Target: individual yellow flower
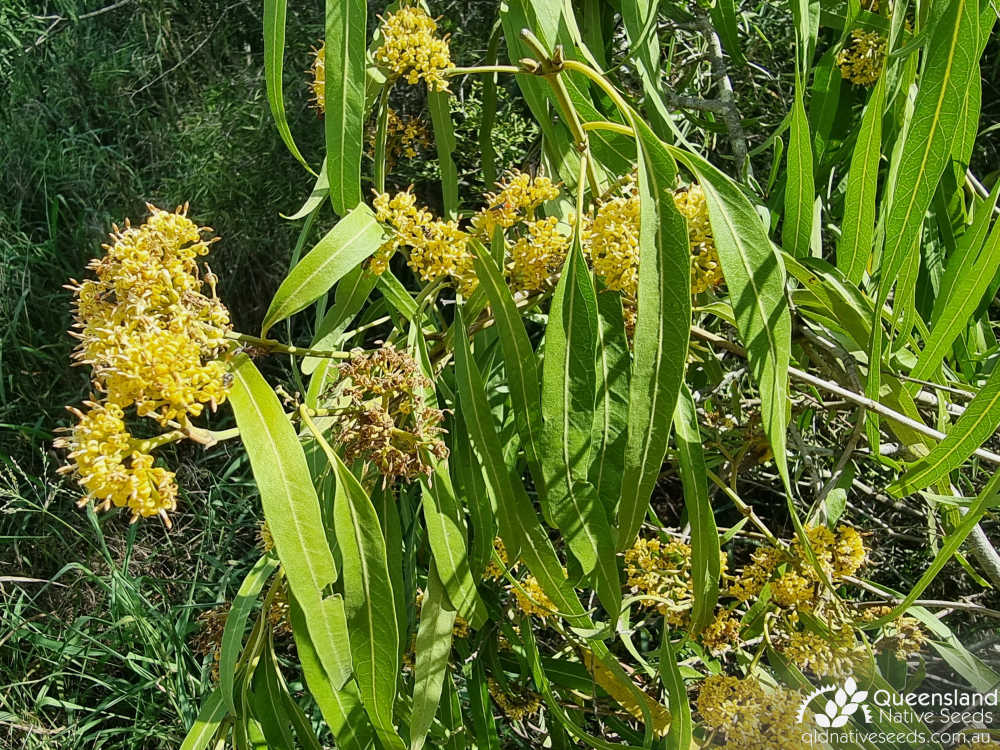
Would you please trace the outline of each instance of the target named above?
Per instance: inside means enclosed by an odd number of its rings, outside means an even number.
[[[697,700],[697,707],[703,723],[710,731],[724,735],[726,747],[744,750],[802,750],[801,740],[804,724],[798,724],[797,717],[801,697],[798,693],[778,687],[766,690],[753,678],[742,679],[721,675],[707,677],[702,683]]]
[[[558,272],[565,260],[571,237],[559,231],[556,216],[526,222],[526,234],[517,239],[511,249],[511,280],[514,287],[519,290],[532,291],[540,290],[546,287],[552,274]]]
[[[383,19],[380,29],[383,44],[374,52],[376,61],[391,72],[392,77],[403,77],[412,85],[423,79],[431,91],[446,91],[448,82],[441,72],[453,66],[447,38],[437,37],[437,24],[420,6],[400,8]]]
[[[320,44],[319,49],[314,49],[314,58],[311,66],[312,80],[310,84],[314,96],[313,101],[315,106],[321,114],[325,114],[325,41]]]
[[[536,615],[542,619],[553,616],[557,609],[555,605],[547,595],[533,575],[529,575],[520,585],[512,587],[520,610],[529,615]]]
[[[540,697],[532,691],[526,689],[524,693],[516,696],[506,690],[493,678],[489,677],[487,681],[488,690],[495,703],[508,718],[515,721],[519,721],[538,712],[541,707]]]
[[[98,510],[106,510],[112,506],[130,508],[133,522],[139,518],[160,515],[169,523],[166,513],[176,508],[177,487],[174,473],[153,465],[154,458],[144,449],[144,441],[133,439],[126,428],[121,407],[115,404],[85,403],[90,408],[85,413],[73,408],[69,409],[79,420],[68,436],[57,440],[55,446],[69,449],[70,464],[59,469],[61,473],[73,472],[87,494],[78,502],[81,507],[91,500],[96,501]]]
[[[533,218],[535,210],[545,202],[557,198],[560,193],[559,186],[543,175],[532,176],[518,170],[512,170],[500,185],[497,193],[487,193],[486,199],[487,205],[472,218],[472,230],[484,243],[489,244],[497,228],[508,229],[523,221]]]
[[[858,29],[852,32],[852,42],[837,53],[836,62],[843,78],[855,84],[870,87],[876,84],[881,74],[886,52],[886,38],[877,32]]]

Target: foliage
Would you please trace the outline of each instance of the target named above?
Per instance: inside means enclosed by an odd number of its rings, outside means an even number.
[[[260,552],[229,610],[201,618],[202,669],[217,674],[181,747],[395,747],[797,747],[802,730],[829,725],[837,712],[814,698],[833,679],[871,691],[912,692],[943,678],[983,693],[997,686],[995,649],[974,655],[963,641],[997,611],[941,585],[945,567],[995,601],[1000,569],[990,538],[1000,456],[990,450],[1000,418],[992,302],[1000,284],[995,175],[976,177],[976,161],[991,149],[980,63],[997,19],[993,7],[962,0],[933,4],[760,5],[738,13],[733,4],[503,2],[484,46],[453,45],[423,5],[393,4],[374,17],[363,1],[327,4],[321,86],[289,75],[291,51],[315,46],[282,0],[266,0],[262,18],[265,93],[251,103],[273,113],[287,166],[305,171],[275,191],[282,201],[302,200],[291,266],[254,333],[241,333],[246,316],[225,309],[256,288],[204,266],[210,234],[181,212],[159,212],[114,236],[90,280],[74,286],[79,359],[89,366],[92,394],[64,442],[93,526],[109,505],[170,519],[192,502],[149,457],[242,445],[258,491],[265,521]],[[787,44],[771,77],[747,73],[761,47],[753,33],[774,26]],[[919,719],[873,716],[877,730],[916,732],[914,747],[936,747]],[[177,662],[176,714],[191,719],[191,666]],[[321,122],[298,118],[310,92],[322,92]],[[901,542],[910,568],[889,576],[872,563],[900,559]],[[965,612],[961,640],[937,608]],[[236,427],[204,417],[228,401]],[[433,136],[417,137],[399,114],[428,123]],[[917,537],[896,515],[909,512],[924,524]]]

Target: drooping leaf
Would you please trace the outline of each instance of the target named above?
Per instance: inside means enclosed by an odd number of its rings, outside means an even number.
[[[588,479],[595,408],[596,372],[597,306],[592,276],[583,259],[579,245],[575,244],[567,258],[552,300],[545,337],[542,396],[543,440],[542,468],[545,475],[544,506],[586,574],[594,572],[596,590],[606,609],[616,613],[620,600],[620,583],[615,562],[614,541],[606,512]]]
[[[690,253],[686,223],[672,200],[676,165],[664,145],[640,119],[632,117],[640,145],[639,178],[640,217],[637,319],[635,328],[633,369],[629,391],[628,428],[623,478],[617,516],[618,531],[617,548],[621,551],[631,546],[646,515],[650,499],[666,453],[669,429],[686,363],[691,313],[690,275]]]
[[[309,631],[324,669],[335,690],[342,687],[352,672],[343,599],[338,595],[327,595],[327,588],[337,580],[337,569],[325,535],[318,498],[299,439],[276,395],[247,356],[241,355],[233,362],[234,381],[230,400],[260,493],[262,506],[291,591],[306,613]]]
[[[359,482],[336,454],[331,454],[337,484],[334,505],[334,524],[342,559],[344,604],[351,636],[351,655],[363,704],[381,743],[387,748],[402,750],[405,746],[395,729],[392,720],[399,666],[399,637],[394,610],[394,597],[388,568],[385,544],[378,518],[367,494]]]
[[[792,110],[787,157],[787,176],[784,200],[784,215],[782,233],[783,248],[796,257],[809,256],[812,233],[815,188],[813,174],[813,157],[809,126],[803,99],[801,78],[797,76],[796,87]]]
[[[791,318],[785,291],[785,272],[757,214],[744,194],[721,172],[699,156],[671,148],[679,161],[685,163],[697,176],[706,196],[715,243],[728,288],[738,330],[746,347],[751,374],[761,393],[761,412],[764,430],[769,440],[777,467],[786,485],[790,486],[786,454],[786,429],[788,418],[788,370],[791,342]]]
[[[364,147],[364,124],[367,114],[365,98],[366,88],[366,32],[367,0],[326,0],[325,64],[326,68],[325,101],[324,116],[330,196],[334,211],[343,217],[361,202],[361,164]]]
[[[263,13],[264,59],[265,82],[268,101],[278,132],[289,151],[308,171],[313,172],[297,147],[289,128],[283,100],[283,85],[282,80],[287,4],[287,0],[265,0]]]
[[[413,706],[410,723],[410,750],[420,750],[425,744],[427,732],[437,712],[451,649],[453,628],[457,614],[449,605],[442,584],[433,562],[428,571],[427,590],[420,608],[420,619],[415,645],[415,680],[413,694]]]

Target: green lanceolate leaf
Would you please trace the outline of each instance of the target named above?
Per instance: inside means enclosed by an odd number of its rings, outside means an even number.
[[[275,293],[262,324],[262,336],[276,323],[287,318],[303,309],[329,290],[334,284],[365,260],[379,248],[385,239],[384,231],[368,206],[362,203],[341,219],[291,271]]]
[[[885,75],[881,75],[865,109],[851,161],[844,207],[844,216],[841,226],[842,232],[837,248],[837,266],[852,283],[859,284],[862,278],[870,256],[874,238],[878,170],[881,157],[881,137],[885,98]]]
[[[361,202],[361,163],[364,144],[364,122],[367,114],[365,99],[366,77],[366,28],[367,4],[365,0],[326,0],[325,64],[326,68],[325,109],[324,113],[330,197],[335,213],[344,216]]]
[[[286,0],[265,0],[263,21],[264,43],[264,64],[266,91],[269,104],[278,132],[286,146],[292,154],[308,171],[313,172],[298,149],[290,132],[284,106],[282,77],[286,19]]]
[[[993,435],[1000,423],[1000,369],[994,369],[986,383],[976,396],[967,406],[963,414],[951,428],[944,439],[927,455],[910,466],[906,472],[887,488],[890,493],[900,496],[931,486],[957,468],[978,448]]]
[[[659,673],[668,697],[668,704],[672,719],[666,741],[666,750],[689,750],[692,746],[692,733],[693,725],[690,702],[688,698],[686,687],[676,660],[676,656],[670,644],[670,629],[665,626],[660,650]]]
[[[598,318],[596,399],[592,438],[592,457],[589,478],[605,510],[611,518],[619,498],[624,469],[624,456],[627,437],[629,391],[631,367],[631,357],[624,325],[621,296],[615,291],[602,291],[597,293]]]
[[[746,347],[751,374],[761,391],[763,426],[771,445],[777,467],[786,485],[790,486],[786,454],[786,429],[788,417],[788,371],[791,342],[791,318],[785,292],[785,272],[753,206],[734,184],[713,166],[699,156],[672,148],[673,153],[697,175],[706,196],[716,246],[728,288],[738,329]]]
[[[497,323],[496,328],[504,357],[504,367],[510,392],[511,404],[518,432],[532,478],[540,488],[544,488],[544,477],[541,468],[540,451],[542,443],[542,412],[539,375],[535,355],[523,322],[510,291],[496,263],[485,248],[478,243],[472,243],[477,255],[476,268],[481,287],[487,295]]]
[[[216,688],[204,700],[194,723],[180,746],[180,750],[203,750],[208,747],[223,720],[229,713],[222,697],[221,688]]]
[[[691,313],[690,276],[690,254],[686,224],[674,204],[672,191],[676,174],[676,165],[664,146],[641,120],[633,118],[642,156],[639,162],[640,213],[638,305],[634,342],[634,361],[629,393],[628,427],[623,478],[617,516],[618,529],[617,548],[623,550],[631,546],[646,515],[650,499],[666,453],[670,423],[683,377],[687,354]]]
[[[542,468],[545,475],[545,496],[543,500],[548,515],[563,534],[585,574],[595,571],[595,587],[606,609],[616,613],[620,599],[620,584],[614,558],[614,546],[607,515],[588,479],[595,406],[596,372],[597,307],[592,278],[577,243],[567,258],[552,300],[545,337],[542,396],[543,442]]]
[[[335,347],[340,343],[341,337],[354,318],[359,313],[377,284],[378,276],[365,269],[362,263],[344,275],[338,283],[333,306],[327,311],[318,327],[309,348],[323,350]],[[306,357],[302,359],[301,369],[304,375],[310,375],[321,367],[330,363],[330,359],[323,357]]]
[[[315,646],[310,636],[304,612],[293,596],[289,598],[289,615],[299,660],[306,683],[336,741],[337,747],[346,750],[367,750],[374,739],[374,733],[363,707],[356,682],[351,678],[339,689],[334,689],[326,678]]]
[[[439,170],[441,177],[443,207],[445,218],[456,218],[459,201],[457,168],[453,156],[456,146],[453,126],[449,106],[450,92],[429,91],[427,95],[427,104],[431,117],[438,157]]]
[[[222,638],[219,665],[219,687],[222,693],[222,699],[229,712],[236,712],[233,697],[235,668],[242,648],[242,638],[248,617],[264,585],[278,565],[278,560],[269,554],[261,557],[245,578],[233,602],[226,620]]]
[[[933,27],[915,102],[913,116],[900,154],[896,180],[885,224],[885,244],[879,269],[879,291],[877,308],[881,308],[901,266],[919,235],[921,225],[942,173],[950,158],[952,143],[960,128],[965,96],[978,69],[975,56],[978,47],[979,10],[977,0],[951,0],[941,18]]]
[[[327,162],[325,157],[313,188],[310,194],[298,211],[291,215],[287,216],[282,214],[283,218],[293,221],[302,219],[311,214],[320,206],[323,201],[330,193],[329,179],[327,173]]]
[[[685,384],[681,390],[674,418],[674,424],[678,453],[678,460],[684,492],[685,506],[691,529],[691,565],[694,602],[691,619],[691,631],[697,634],[712,621],[719,593],[719,578],[721,571],[720,545],[718,532],[708,494],[707,481],[707,472],[697,419],[696,406],[691,393]]]
[[[457,613],[449,606],[442,584],[433,562],[428,571],[427,591],[420,609],[420,619],[415,645],[415,677],[413,703],[410,724],[410,750],[419,750],[424,746],[427,734],[438,708],[452,644],[452,633]]]
[[[344,601],[351,638],[351,650],[354,668],[365,709],[384,747],[402,750],[405,746],[393,726],[392,718],[399,668],[399,636],[394,611],[393,592],[388,569],[386,549],[378,518],[368,496],[358,481],[336,454],[331,454],[337,482],[334,506],[334,526],[342,557]]]
[[[815,188],[813,174],[813,156],[808,121],[803,100],[801,79],[797,76],[796,89],[792,111],[787,159],[787,177],[784,201],[784,215],[782,233],[782,243],[785,249],[796,257],[809,256],[812,233]]]
[[[351,674],[349,641],[343,601],[339,595],[326,596],[326,589],[337,580],[337,569],[325,535],[318,498],[298,436],[288,419],[276,395],[247,356],[241,355],[233,362],[234,381],[230,400],[260,493],[262,506],[291,591],[306,613],[309,631],[324,669],[335,689],[342,687]]]
[[[448,461],[441,461],[431,479],[422,478],[423,509],[429,544],[434,557],[435,565],[442,575],[450,602],[475,629],[485,622],[487,615],[484,604],[480,598],[472,576],[468,558],[467,535],[462,508],[455,494],[449,473]]]

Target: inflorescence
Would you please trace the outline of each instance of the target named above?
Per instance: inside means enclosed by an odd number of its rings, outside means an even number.
[[[393,77],[402,77],[412,85],[423,79],[431,91],[446,91],[447,81],[441,72],[452,67],[448,39],[437,36],[437,22],[418,6],[408,7],[404,6],[384,18],[381,26],[382,44],[375,52],[375,61],[388,70]]]
[[[196,259],[208,253],[211,241],[201,236],[210,229],[197,226],[186,217],[186,205],[171,213],[149,205],[150,218],[138,227],[115,228],[110,245],[104,245],[105,255],[89,263],[97,278],[69,284],[76,301],[73,335],[80,340],[73,357],[91,368],[93,390],[99,395],[84,403],[88,410],[71,409],[79,423],[55,444],[69,449],[70,464],[60,471],[73,472],[88,494],[79,503],[95,500],[98,508],[129,507],[133,520],[159,514],[169,523],[166,513],[176,508],[177,488],[174,473],[154,466],[150,450],[160,443],[157,438],[146,440],[134,438],[125,423],[126,410],[133,409],[138,417],[149,417],[163,427],[185,430],[207,405],[213,409],[226,400],[230,385],[226,359],[229,312],[215,295],[216,277],[209,271],[202,276]]]

